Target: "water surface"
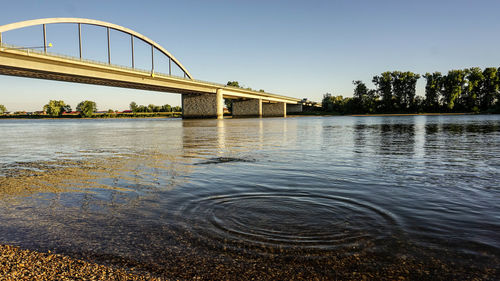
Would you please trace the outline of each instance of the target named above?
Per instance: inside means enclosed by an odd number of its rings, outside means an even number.
[[[48,250],[115,266],[125,266],[171,278],[236,279],[246,278],[267,279],[349,279],[406,277],[416,279],[495,279],[499,277],[500,239],[500,116],[405,116],[401,117],[313,117],[211,120],[145,119],[111,120],[1,120],[0,127],[3,136],[0,151],[0,242],[42,251]]]

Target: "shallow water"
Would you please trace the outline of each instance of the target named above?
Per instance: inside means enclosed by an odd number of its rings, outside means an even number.
[[[499,273],[500,239],[500,116],[405,116],[401,117],[313,117],[211,120],[145,119],[111,120],[1,120],[0,127],[3,137],[0,149],[0,242],[43,251],[49,250],[94,261],[143,270],[167,277],[218,279],[255,278],[259,279],[320,278],[360,279],[362,274],[369,278],[460,279],[497,279]]]

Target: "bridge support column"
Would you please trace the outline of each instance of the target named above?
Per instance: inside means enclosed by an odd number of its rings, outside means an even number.
[[[301,104],[286,104],[287,114],[294,113],[299,113],[303,112],[303,105]]]
[[[183,118],[212,118],[223,119],[223,97],[222,90],[218,89],[216,94],[182,94],[182,114]]]
[[[262,106],[262,116],[265,117],[286,117],[287,110],[286,109],[286,103],[280,102],[276,102],[278,103],[263,103]]]
[[[248,100],[233,100],[232,105],[232,116],[235,117],[262,117],[262,100],[260,99],[252,99]]]

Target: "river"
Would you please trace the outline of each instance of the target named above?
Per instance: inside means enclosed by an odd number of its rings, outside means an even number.
[[[370,279],[406,277],[412,279],[498,279],[500,272],[500,115],[469,115],[461,116],[321,117],[305,117],[209,120],[154,119],[20,120],[0,120],[0,242],[38,251],[49,251],[106,264],[136,269],[171,278],[232,279]]]

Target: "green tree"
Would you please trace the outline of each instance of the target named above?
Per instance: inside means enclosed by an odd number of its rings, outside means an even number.
[[[64,101],[60,100],[59,101],[55,100],[50,100],[48,104],[44,105],[43,110],[48,114],[51,116],[60,116],[65,112],[71,112],[71,108],[70,106],[65,104]]]
[[[351,82],[355,85],[353,96],[353,97],[361,100],[363,97],[364,96],[368,94],[368,90],[367,86],[361,81],[359,80]]]
[[[161,107],[161,112],[172,112],[172,108],[171,105],[167,104],[166,104],[162,106]]]
[[[339,111],[342,114],[351,114],[355,112],[357,110],[356,105],[353,98],[348,97],[344,98],[341,97],[343,96],[340,96],[341,98],[340,102]]]
[[[365,84],[362,81],[358,80],[356,81],[352,81],[352,82],[355,86],[353,94],[354,111],[357,113],[362,113],[366,112],[366,111],[363,104],[363,96],[366,96],[368,89]]]
[[[484,69],[483,74],[483,83],[479,98],[479,106],[482,111],[485,111],[491,108],[494,102],[495,98],[497,98],[499,93],[500,79],[500,74],[497,68],[490,67]]]
[[[344,100],[343,96],[331,96],[330,99],[331,103],[330,104],[331,108],[328,110],[337,113],[343,113],[344,111]]]
[[[392,73],[390,72],[385,72],[378,76],[374,76],[372,80],[372,82],[376,85],[377,89],[376,88],[377,92],[382,99],[382,106],[384,111],[389,112],[393,110],[393,106],[392,83]]]
[[[406,109],[405,96],[405,83],[403,75],[403,73],[399,71],[393,71],[392,73],[391,71],[392,80],[391,78],[392,86],[392,90],[393,94],[392,97],[393,101],[392,106],[393,107],[391,111],[395,111],[399,112],[405,109]]]
[[[376,110],[376,104],[377,96],[375,90],[369,90],[365,84],[362,81],[358,80],[352,82],[355,86],[353,97],[354,97],[352,101],[353,111],[359,113],[374,113]]]
[[[415,99],[417,92],[417,82],[419,78],[420,80],[420,74],[417,74],[410,71],[406,71],[401,74],[403,78],[404,83],[403,94],[404,99],[403,100],[403,104],[407,107],[405,108],[411,111],[415,111],[416,107],[415,103]]]
[[[494,109],[493,109],[495,113],[500,113],[500,92],[498,89],[496,92],[495,100],[496,98],[496,103]],[[498,87],[500,88],[500,66],[497,70],[497,79],[496,79]]]
[[[331,111],[332,107],[333,108],[331,99],[332,97],[333,96],[329,93],[323,94],[322,105],[323,110],[327,111]]]
[[[7,112],[7,110],[5,106],[1,104],[0,105],[0,114],[5,114],[3,113]]]
[[[153,104],[149,104],[148,106],[148,110],[146,111],[151,112],[160,112],[161,108],[160,106],[157,106]]]
[[[435,72],[433,73],[427,73],[422,76],[426,79],[425,96],[425,100],[424,105],[425,109],[434,112],[438,112],[440,105],[440,96],[442,93],[443,75],[439,72]]]
[[[172,108],[172,112],[182,112],[182,107],[180,106],[176,106]]]
[[[425,98],[421,96],[417,96],[415,97],[414,106],[414,112],[419,113],[423,113],[425,110]]]
[[[232,99],[226,99],[225,97],[224,102],[224,103],[227,109],[231,112],[232,112],[232,107],[233,103]]]
[[[466,78],[467,82],[466,81],[465,89],[463,95],[463,100],[464,110],[469,111],[478,112],[479,110],[478,104],[479,106],[478,98],[481,94],[482,85],[484,80],[483,72],[479,67],[474,67],[467,70]]]
[[[92,101],[86,100],[81,102],[77,105],[76,110],[79,111],[81,116],[86,117],[91,117],[97,110],[96,103]]]
[[[239,82],[237,81],[228,81],[226,85],[229,86],[240,88]]]
[[[465,82],[465,71],[461,70],[450,70],[443,80],[443,96],[444,104],[449,110],[453,110],[455,106],[455,102],[461,95],[464,88]]]
[[[416,107],[415,101],[416,95],[416,85],[418,80],[421,76],[412,72],[406,71],[408,72],[403,72],[402,75],[404,83],[403,96],[404,97],[403,102],[405,109],[410,109],[411,111],[415,111]]]
[[[379,101],[378,95],[376,90],[372,89],[369,89],[366,96],[363,100],[363,104],[368,113],[373,113],[377,112],[379,105],[380,102]]]
[[[391,73],[392,78],[393,104],[393,111],[408,112],[408,110],[413,111],[415,110],[414,106],[416,93],[416,85],[417,81],[421,76],[412,72],[407,72],[395,71]]]
[[[129,107],[131,111],[135,113],[136,112],[137,112],[138,107],[137,103],[133,101],[133,102],[130,103]]]
[[[329,93],[326,93],[323,97],[322,104],[323,110],[327,111],[340,114],[344,114],[351,113],[354,109],[354,103],[352,98],[345,98],[342,96],[333,96]]]

